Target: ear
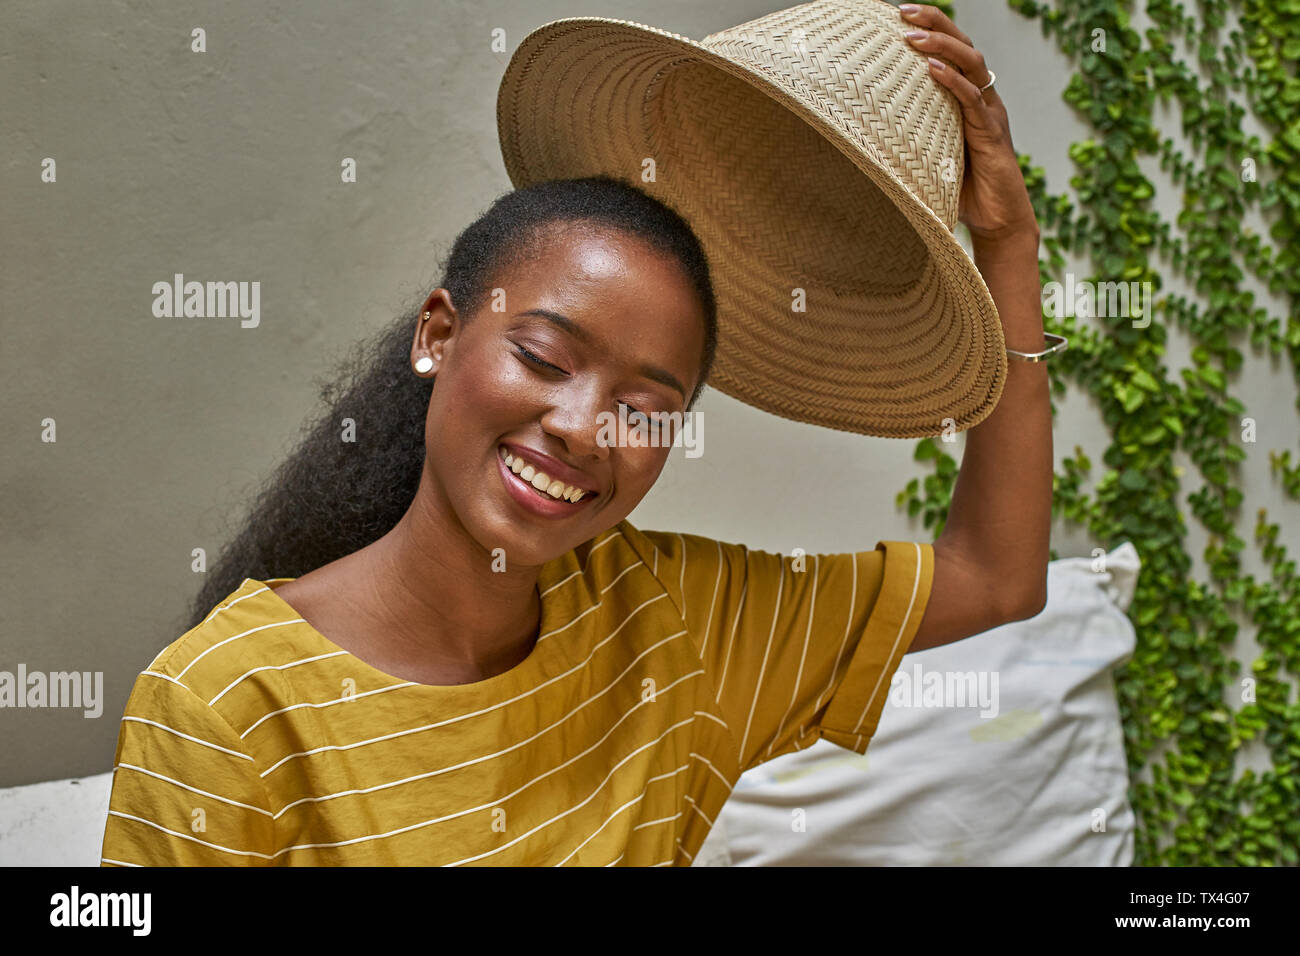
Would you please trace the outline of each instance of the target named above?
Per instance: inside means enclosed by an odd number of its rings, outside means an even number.
[[[426,377],[436,374],[445,357],[446,350],[459,326],[459,318],[448,291],[444,288],[437,288],[424,302],[416,325],[411,354],[411,363],[419,375]]]

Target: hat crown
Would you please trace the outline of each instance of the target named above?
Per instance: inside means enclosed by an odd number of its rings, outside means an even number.
[[[766,15],[706,36],[698,44],[746,66],[787,90],[793,98],[809,104],[838,126],[953,230],[957,223],[960,186],[964,172],[964,144],[960,103],[930,75],[926,56],[913,48],[903,34],[909,28],[895,7],[883,0],[816,0]]]

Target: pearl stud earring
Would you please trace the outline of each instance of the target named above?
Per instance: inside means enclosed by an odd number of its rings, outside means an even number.
[[[433,367],[433,359],[427,356],[423,356],[416,360],[415,367],[416,371],[423,374],[429,372]]]

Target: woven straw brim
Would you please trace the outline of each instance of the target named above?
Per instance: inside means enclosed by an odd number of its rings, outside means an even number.
[[[917,153],[937,131],[913,127],[889,129],[889,117],[847,110],[778,68],[764,71],[736,62],[682,36],[630,21],[584,17],[547,23],[524,39],[505,71],[498,99],[498,129],[507,174],[517,188],[545,180],[605,174],[625,179],[674,208],[694,229],[707,253],[718,303],[719,343],[709,385],[752,406],[792,420],[881,437],[921,437],[970,428],[989,415],[1000,398],[1007,372],[1005,345],[995,306],[979,272],[945,223],[903,183],[880,154],[881,128]],[[916,52],[884,42],[870,82],[916,82],[915,63],[900,71],[887,62]],[[837,35],[817,34],[821,62],[835,63]],[[646,160],[653,160],[654,181],[642,176]],[[862,135],[866,124],[874,126],[874,139]],[[860,58],[861,49],[837,51]]]

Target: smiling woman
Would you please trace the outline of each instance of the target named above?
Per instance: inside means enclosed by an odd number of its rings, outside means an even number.
[[[637,188],[608,177],[553,181],[507,193],[458,236],[448,253],[439,288],[364,344],[322,391],[322,405],[295,451],[264,484],[240,529],[211,567],[192,607],[191,628],[246,577],[302,576],[377,543],[418,506],[420,489],[446,494],[445,484],[461,486],[448,508],[479,508],[486,475],[470,466],[467,454],[494,472],[498,445],[514,442],[520,454],[548,455],[551,466],[571,474],[569,481],[598,492],[614,478],[611,456],[573,469],[557,461],[582,459],[581,449],[559,446],[573,424],[562,417],[615,409],[615,400],[644,411],[691,409],[704,387],[717,344],[716,310],[707,261],[689,226],[670,209]],[[543,525],[548,550],[559,550],[556,534],[565,533],[571,546],[594,535]],[[662,383],[666,370],[632,368],[673,364],[689,392]],[[637,504],[624,495],[622,515],[612,516],[608,494],[598,518],[606,528]],[[355,421],[355,443],[339,439],[343,419]],[[527,564],[523,550],[505,545],[512,564]],[[656,474],[622,479],[626,485],[652,485]],[[493,522],[488,498],[480,520]],[[428,372],[417,371],[421,357],[430,359]]]
[[[295,453],[271,478],[196,599],[190,630],[162,651],[136,681],[122,722],[102,858],[105,865],[688,864],[743,770],[823,737],[862,753],[875,729],[890,677],[920,624],[933,576],[931,545],[882,541],[873,552],[790,558],[692,535],[638,530],[625,520],[661,474],[669,446],[603,443],[601,421],[614,411],[669,415],[691,410],[708,376],[716,343],[716,309],[705,255],[688,225],[669,207],[622,180],[595,177],[541,183],[501,198],[454,243],[441,285],[372,342],[325,392],[322,412]],[[356,442],[339,440],[344,418],[356,421]]]

